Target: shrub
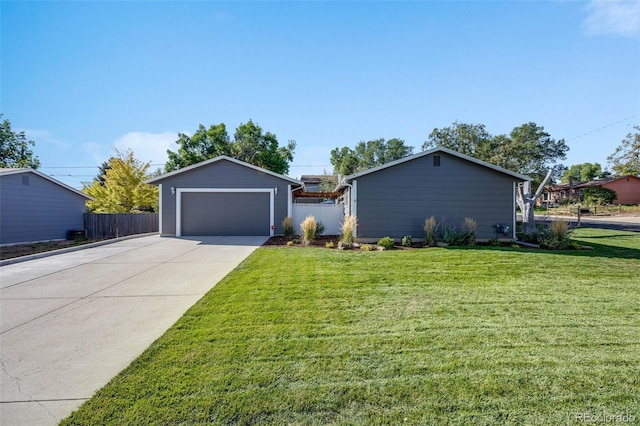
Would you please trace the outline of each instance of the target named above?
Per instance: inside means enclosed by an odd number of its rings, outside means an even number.
[[[489,245],[492,246],[501,246],[501,242],[500,241],[497,237],[492,237],[488,242]]]
[[[457,246],[466,244],[466,232],[452,224],[450,224],[443,222],[441,226],[441,237],[443,242],[449,245]]]
[[[369,244],[362,244],[360,248],[363,251],[371,251],[373,250],[373,246]]]
[[[323,235],[326,229],[325,225],[321,222],[318,221],[316,225],[316,229],[315,233],[317,237],[318,236]]]
[[[407,247],[411,247],[412,243],[412,237],[409,235],[405,235],[404,237],[403,235],[401,242],[402,246]]]
[[[294,238],[295,236],[295,230],[292,217],[285,217],[282,222],[283,231],[285,238],[289,239],[290,240]]]
[[[383,237],[378,241],[377,245],[382,247],[386,250],[390,250],[394,248],[395,244],[393,239],[390,237]]]
[[[307,244],[308,245],[312,243],[316,238],[316,232],[317,224],[314,216],[309,215],[300,223],[300,227],[302,240],[303,244]]]
[[[576,247],[569,239],[571,233],[568,222],[564,221],[552,221],[546,228],[541,231],[539,236],[541,247],[556,250],[562,250],[574,248]]]
[[[343,220],[341,224],[341,230],[342,234],[340,240],[342,242],[348,244],[353,244],[354,240],[354,236],[355,230],[357,224],[357,220],[356,216],[350,215],[346,215]]]
[[[436,245],[438,239],[437,235],[438,231],[438,225],[436,220],[434,216],[432,216],[428,219],[426,219],[423,228],[425,232],[425,246],[432,247]]]
[[[469,245],[476,245],[476,233],[477,225],[476,221],[470,218],[465,218],[463,227],[464,239],[464,244]]]
[[[288,241],[287,242],[287,246],[291,246],[294,245],[294,241],[292,240]]]
[[[325,243],[325,248],[334,248],[334,242],[332,241],[330,241]]]
[[[596,187],[590,187],[584,188],[583,193],[583,198],[584,202],[588,205],[600,205],[609,204],[613,203],[617,196],[616,191],[606,188],[600,187],[594,186]]]

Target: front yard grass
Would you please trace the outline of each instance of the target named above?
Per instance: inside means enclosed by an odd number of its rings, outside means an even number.
[[[573,237],[595,250],[556,252],[496,247],[438,248],[408,251],[355,252],[306,248],[260,248],[202,299],[142,355],[62,424],[476,424],[580,424],[580,416],[622,416],[640,423],[640,234],[581,228]]]

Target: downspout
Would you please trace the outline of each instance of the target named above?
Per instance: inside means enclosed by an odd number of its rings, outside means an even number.
[[[304,184],[295,188],[292,188],[292,185],[288,185],[289,189],[288,196],[288,201],[287,212],[289,217],[293,217],[292,205],[293,203],[293,192],[294,192],[300,189],[304,189]]]

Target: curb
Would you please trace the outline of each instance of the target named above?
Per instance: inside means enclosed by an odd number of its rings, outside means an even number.
[[[59,249],[38,253],[31,255],[17,257],[0,261],[0,267],[13,264],[39,259],[55,255],[67,253],[100,246],[131,239],[156,235],[160,235],[157,231],[152,233],[138,234],[120,237],[96,242],[88,244],[81,245]]]

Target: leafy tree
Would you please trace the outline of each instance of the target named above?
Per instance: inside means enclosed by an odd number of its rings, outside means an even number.
[[[234,135],[234,142],[231,150],[233,157],[246,162],[272,171],[281,174],[286,174],[289,170],[289,164],[293,159],[293,155],[296,145],[295,141],[289,141],[287,146],[280,147],[277,140],[276,135],[269,132],[263,133],[262,128],[251,121],[239,125]]]
[[[424,150],[438,146],[445,147],[466,155],[486,161],[486,160],[492,153],[490,149],[493,137],[487,132],[484,125],[480,124],[472,124],[462,123],[455,121],[451,126],[440,129],[434,128],[429,136],[429,140],[423,143],[422,148]]]
[[[597,186],[584,188],[582,194],[583,200],[586,204],[591,205],[600,205],[609,204],[613,203],[617,196],[616,192],[614,190]]]
[[[556,176],[563,166],[556,163],[560,160],[564,160],[569,149],[563,139],[555,140],[542,127],[531,121],[513,129],[509,136],[503,135],[493,136],[486,131],[484,125],[454,122],[452,126],[441,129],[434,129],[431,133],[428,140],[422,145],[423,149],[439,146],[445,147],[516,172],[532,176],[534,185],[542,182],[548,169],[554,168]]]
[[[180,169],[221,155],[231,155],[232,147],[224,122],[217,125],[212,125],[207,129],[201,124],[193,136],[189,136],[183,133],[179,133],[176,143],[180,146],[177,152],[167,150],[169,161],[164,165],[167,172]]]
[[[6,119],[2,120],[3,113],[0,117],[1,122],[0,127],[0,167],[11,168],[30,168],[37,169],[40,165],[39,159],[33,155],[33,151],[28,146],[35,146],[35,142],[31,140],[27,140],[26,136],[24,132],[12,132],[10,120]]]
[[[406,145],[402,139],[394,138],[387,141],[382,138],[365,142],[361,140],[356,146],[354,150],[347,147],[336,148],[331,151],[331,163],[334,168],[334,172],[347,175],[403,158],[412,154],[414,148]]]
[[[143,183],[149,176],[147,172],[151,163],[144,163],[134,158],[133,151],[129,150],[122,152],[115,150],[116,155],[111,158],[102,179],[104,184],[96,178],[91,184],[84,184],[83,192],[95,199],[87,203],[87,207],[92,211],[100,213],[120,213],[150,211],[158,211],[158,187]]]
[[[323,170],[323,174],[321,178],[320,187],[320,191],[323,192],[331,192],[336,188],[337,184],[337,180],[335,175],[329,175],[326,170]]]
[[[629,133],[626,137],[611,155],[607,158],[615,174],[619,176],[630,175],[640,176],[640,125],[634,125],[635,133]]]
[[[102,163],[98,168],[98,173],[94,179],[94,181],[98,181],[100,185],[104,186],[105,182],[106,171],[110,169],[111,168],[110,163],[110,162],[113,157],[108,160],[103,162]]]
[[[577,182],[594,180],[595,179],[607,177],[610,172],[603,171],[599,163],[591,163],[587,162],[584,163],[573,165],[564,171],[561,182],[565,183],[569,182],[570,178]]]
[[[295,141],[291,141],[284,147],[279,146],[276,136],[269,132],[264,133],[261,127],[250,121],[239,125],[235,132],[233,142],[229,136],[224,123],[210,126],[207,130],[202,124],[192,137],[180,132],[177,142],[179,148],[177,152],[167,150],[169,159],[165,167],[166,172],[175,170],[213,158],[220,155],[226,155],[281,174],[289,172],[289,164],[293,159],[293,154],[296,146]]]

